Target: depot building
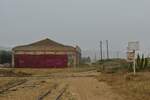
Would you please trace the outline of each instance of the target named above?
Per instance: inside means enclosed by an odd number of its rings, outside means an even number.
[[[12,51],[12,66],[18,68],[58,68],[73,67],[78,66],[80,62],[81,58],[81,50],[79,46],[73,47],[74,46],[69,46],[61,44],[47,38],[47,39],[42,40],[26,45],[18,46],[13,48]]]

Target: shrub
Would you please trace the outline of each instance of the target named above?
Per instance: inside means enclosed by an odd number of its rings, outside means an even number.
[[[144,70],[148,68],[148,58],[145,58],[143,53],[141,58],[139,54],[137,55],[136,64],[136,70],[139,71]],[[129,63],[128,71],[129,69],[129,71],[133,71],[133,63]]]

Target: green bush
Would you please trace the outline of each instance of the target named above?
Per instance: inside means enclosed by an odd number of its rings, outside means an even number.
[[[0,50],[0,64],[11,63],[12,58],[11,60],[12,57],[11,56],[11,51],[8,51]]]
[[[142,56],[142,58],[138,53],[136,61],[136,71],[140,71],[144,70],[148,68],[148,58],[145,58],[143,53]],[[128,71],[129,69],[129,71],[133,71],[133,63],[129,63]]]

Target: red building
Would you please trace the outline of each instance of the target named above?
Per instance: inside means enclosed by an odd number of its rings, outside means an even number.
[[[61,44],[49,39],[45,39],[31,44],[20,46],[18,46],[12,49],[13,54],[12,55],[12,64],[14,67],[21,68],[56,68],[71,67],[76,66],[80,63],[81,55],[81,50],[77,45],[76,47],[68,46]]]

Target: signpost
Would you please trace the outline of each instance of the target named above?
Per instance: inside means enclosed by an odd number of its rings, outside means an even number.
[[[128,42],[128,51],[134,51],[132,50],[138,51],[139,49],[139,41],[134,41],[136,42]]]
[[[134,41],[136,42],[128,42],[128,45],[127,50],[128,48],[127,57],[127,61],[131,63],[133,63],[133,67],[134,75],[136,74],[136,51],[140,50],[139,49],[139,41]]]

